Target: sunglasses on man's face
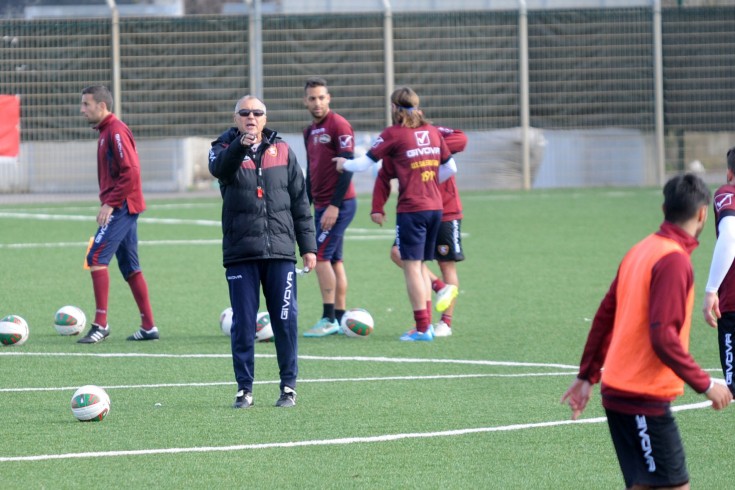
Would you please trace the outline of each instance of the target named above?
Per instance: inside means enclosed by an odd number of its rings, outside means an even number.
[[[265,115],[265,111],[256,109],[257,110],[255,110],[242,109],[237,112],[238,115],[242,117],[246,117],[250,115],[252,113],[254,117],[261,117]]]

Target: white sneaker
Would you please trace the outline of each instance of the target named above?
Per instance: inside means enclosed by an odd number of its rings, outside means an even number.
[[[304,337],[323,337],[331,335],[337,333],[340,329],[340,325],[336,320],[332,321],[327,318],[322,318],[310,329],[304,333]]]
[[[438,321],[434,328],[434,337],[447,337],[452,335],[452,328],[442,321]]]
[[[452,302],[458,295],[458,288],[454,285],[448,284],[436,293],[435,308],[438,312],[444,312],[450,306]]]

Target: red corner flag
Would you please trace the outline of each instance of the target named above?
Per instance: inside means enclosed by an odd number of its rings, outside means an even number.
[[[6,157],[15,158],[19,155],[20,141],[20,97],[15,95],[0,95],[0,157]]]

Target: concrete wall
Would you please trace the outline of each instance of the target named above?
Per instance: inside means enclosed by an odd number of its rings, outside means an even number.
[[[652,136],[637,131],[612,128],[607,130],[573,131],[551,131],[533,130],[530,135],[531,147],[531,183],[536,188],[618,185],[632,186],[656,185]],[[22,143],[18,163],[0,161],[0,193],[88,193],[97,191],[96,156],[96,140],[62,142]],[[217,184],[208,172],[209,138],[173,138],[156,140],[137,140],[145,190],[155,192],[181,192],[194,189],[216,188]],[[465,151],[454,156],[459,168],[457,179],[459,188],[468,190],[523,189],[519,127],[486,132],[467,132],[469,142]],[[301,165],[305,165],[306,159],[302,136],[298,134],[283,134],[283,138],[289,143]],[[371,192],[377,167],[353,177],[359,193]],[[356,151],[358,155],[365,154],[377,134],[357,132],[356,137]]]

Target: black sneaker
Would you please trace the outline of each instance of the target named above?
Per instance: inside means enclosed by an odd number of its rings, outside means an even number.
[[[291,407],[295,406],[296,402],[295,403],[296,397],[296,392],[291,388],[286,386],[282,391],[280,396],[275,405],[277,407]]]
[[[147,331],[141,328],[132,335],[126,338],[129,341],[138,341],[157,340],[160,338],[159,333],[156,327],[151,328],[153,329]]]
[[[96,324],[92,323],[92,325],[87,335],[78,340],[77,343],[89,344],[96,343],[100,342],[106,339],[109,335],[109,328],[107,327],[103,328]]]
[[[254,405],[253,396],[251,392],[245,392],[243,389],[237,392],[234,405],[232,406],[235,408],[248,408]]]

